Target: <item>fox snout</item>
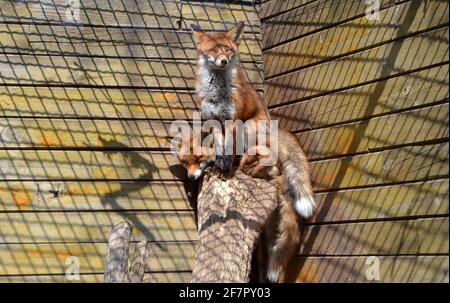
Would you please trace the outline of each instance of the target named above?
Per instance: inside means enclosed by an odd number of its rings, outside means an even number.
[[[224,54],[223,54],[216,57],[213,56],[209,56],[208,61],[209,63],[215,67],[220,68],[225,68],[231,62],[232,58],[230,58]]]
[[[187,172],[188,178],[190,181],[194,181],[201,177],[203,173],[203,171],[201,167],[195,166],[197,167],[189,167]]]

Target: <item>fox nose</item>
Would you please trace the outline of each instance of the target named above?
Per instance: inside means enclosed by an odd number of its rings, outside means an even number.
[[[195,181],[195,175],[188,175],[188,179],[191,181]]]
[[[226,59],[222,59],[220,62],[222,66],[226,66],[228,64],[228,60]]]

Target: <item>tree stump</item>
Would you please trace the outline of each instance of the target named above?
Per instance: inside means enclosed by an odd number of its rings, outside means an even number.
[[[198,238],[195,264],[192,276],[192,282],[249,282],[252,254],[259,236],[266,221],[277,205],[276,188],[272,183],[262,179],[255,179],[238,171],[233,177],[227,180],[222,180],[216,175],[211,173],[206,175],[199,195],[197,208],[198,214]]]
[[[135,246],[134,256],[129,269],[128,265],[130,241],[133,227],[131,223],[127,221],[116,223],[113,228],[108,242],[108,246],[104,277],[104,283],[139,283],[143,282],[148,252],[146,241],[141,241]]]

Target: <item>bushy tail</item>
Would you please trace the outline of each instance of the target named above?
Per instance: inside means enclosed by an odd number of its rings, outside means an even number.
[[[279,135],[278,146],[278,161],[280,165],[282,175],[284,175],[287,181],[289,191],[294,202],[294,206],[299,215],[307,219],[313,215],[315,208],[315,202],[313,196],[313,192],[309,174],[309,167],[307,159],[296,137],[292,134],[286,131],[280,129],[278,135]]]
[[[285,272],[288,262],[298,253],[300,242],[300,219],[294,208],[287,184],[285,176],[281,175],[276,178],[277,186],[278,211],[277,230],[277,234],[276,238],[271,240],[275,242],[269,244],[270,249],[269,254],[269,262],[267,270],[267,279],[272,282],[279,282],[281,276],[287,272]]]

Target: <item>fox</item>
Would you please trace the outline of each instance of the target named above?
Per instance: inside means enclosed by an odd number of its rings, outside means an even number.
[[[244,22],[239,22],[228,31],[214,32],[205,32],[195,25],[191,26],[196,44],[197,54],[196,81],[195,89],[199,99],[202,119],[211,119],[218,120],[223,123],[228,120],[234,121],[239,120],[244,122],[251,121],[256,125],[262,121],[269,123],[270,115],[263,99],[248,79],[240,60],[239,47],[244,30]],[[240,158],[215,154],[214,166],[220,170],[225,171],[231,170],[234,165],[233,161],[239,159],[238,167],[245,173],[254,177],[275,178],[279,201],[279,211],[280,215],[279,234],[272,251],[275,261],[269,261],[267,278],[271,281],[276,281],[282,273],[282,269],[294,252],[293,248],[299,240],[299,234],[298,215],[306,219],[313,215],[315,208],[312,186],[309,177],[309,168],[307,159],[296,137],[287,131],[279,130],[278,151],[278,157],[277,164],[272,166],[264,166],[260,164],[264,157],[259,154],[253,155],[246,153]]]
[[[278,282],[281,277],[284,276],[288,262],[294,257],[299,248],[301,232],[300,230],[301,220],[294,206],[293,200],[289,190],[289,181],[282,172],[292,167],[284,167],[279,164],[275,166],[262,166],[259,161],[262,156],[246,154],[241,160],[238,168],[243,172],[253,177],[273,180],[277,191],[277,214],[275,223],[270,222],[266,225],[276,224],[277,228],[275,238],[272,231],[267,232],[270,236],[268,240],[269,252],[268,264],[266,276],[270,282]],[[189,145],[182,145],[177,156],[181,165],[186,169],[189,181],[194,182],[204,175],[206,168],[210,167],[215,160],[214,148],[208,148],[202,147],[199,154],[194,154],[194,145],[196,141],[191,136]],[[285,159],[289,157],[293,159],[293,163],[298,163],[303,167],[299,170],[297,178],[304,181],[300,184],[293,184],[301,191],[305,190],[312,195],[312,189],[310,185],[309,174],[309,169],[305,160],[306,156],[300,146],[296,137],[288,132],[280,130],[282,135],[278,137],[279,151],[279,157]]]
[[[270,116],[263,99],[246,77],[245,72],[240,61],[239,46],[245,24],[241,21],[226,32],[205,32],[195,25],[191,25],[195,38],[197,51],[196,92],[201,101],[201,111],[202,119],[215,119],[223,122],[227,120],[240,120],[244,122],[251,120],[257,125],[259,121],[270,121]],[[280,136],[288,136],[290,144],[285,144],[284,140],[279,140],[279,162],[287,181],[289,189],[294,200],[295,208],[302,217],[307,218],[311,217],[315,208],[315,204],[309,179],[309,171],[306,157],[301,149],[299,142],[294,136],[287,132],[279,132]],[[222,169],[229,169],[232,165],[217,165]],[[216,163],[220,156],[216,154]],[[302,156],[290,157],[293,155],[300,155]],[[253,157],[246,157],[247,161]]]
[[[277,233],[275,239],[269,236],[269,261],[266,275],[268,280],[272,282],[277,282],[284,275],[288,263],[296,254],[300,245],[301,231],[301,219],[300,215],[304,218],[308,218],[313,214],[315,205],[313,197],[313,191],[309,175],[309,165],[305,154],[296,136],[284,130],[279,129],[278,140],[278,161],[276,166],[270,166],[260,165],[261,158],[266,157],[259,154],[253,155],[245,154],[241,160],[239,166],[240,171],[255,178],[261,178],[269,180],[274,180],[277,191],[278,210],[277,223]]]
[[[240,62],[239,51],[240,39],[243,33],[244,22],[240,22],[227,32],[203,32],[198,26],[190,25],[193,30],[197,49],[196,86],[196,92],[201,100],[201,113],[203,119],[216,119],[221,121],[230,120],[240,120],[245,121],[251,119],[256,122],[260,120],[269,120],[269,113],[261,97],[253,86],[248,80],[244,70]]]
[[[262,99],[254,87],[248,80],[244,70],[240,62],[239,49],[240,39],[243,33],[244,23],[240,22],[227,32],[205,32],[195,25],[191,25],[194,35],[197,51],[196,82],[196,94],[201,101],[200,107],[202,119],[206,120],[213,119],[223,122],[227,120],[239,120],[244,122],[251,119],[257,125],[258,121],[268,121],[270,120],[268,111]],[[232,171],[233,159],[238,159],[230,155],[221,155],[217,154],[216,157],[215,167],[224,172],[228,172]]]
[[[183,144],[186,143],[182,140],[179,141],[178,144],[179,149],[177,155],[179,162],[186,170],[188,180],[192,182],[197,181],[203,176],[204,172],[215,160],[215,153],[214,148],[209,147],[200,145],[200,146],[196,145],[199,143],[194,136],[189,136],[189,144]],[[194,152],[196,147],[200,148],[198,152]],[[204,134],[203,133],[201,139],[202,139]]]

